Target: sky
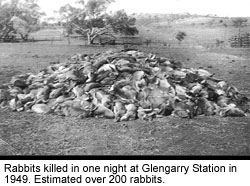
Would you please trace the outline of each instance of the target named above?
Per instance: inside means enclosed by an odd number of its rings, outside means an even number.
[[[183,13],[187,12],[193,14],[199,14],[204,15],[211,14],[215,14],[219,16],[238,17],[250,17],[250,0],[116,0],[116,2],[111,4],[109,10],[112,11],[123,9],[128,13]],[[38,0],[38,3],[43,11],[49,16],[53,16],[53,12],[58,9],[63,5],[68,3],[74,5],[75,0]]]

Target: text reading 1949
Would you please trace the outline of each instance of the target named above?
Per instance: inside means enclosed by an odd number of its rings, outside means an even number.
[[[4,175],[6,183],[75,183],[135,183],[166,183],[166,175],[177,173],[185,175],[191,173],[214,173],[237,172],[237,167],[230,164],[225,166],[226,165],[203,164],[181,165],[159,165],[147,163],[141,164],[118,164],[96,165],[62,164],[38,164],[40,165],[32,164],[10,164],[6,163],[3,170],[6,174]],[[56,173],[64,173],[62,174],[54,174]]]

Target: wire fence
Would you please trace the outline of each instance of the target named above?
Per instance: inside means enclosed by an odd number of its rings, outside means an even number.
[[[177,40],[165,40],[146,39],[139,37],[124,37],[116,38],[114,43],[112,44],[119,45],[141,45],[149,47],[153,47],[176,48],[193,48],[204,49],[225,48],[232,47],[236,48],[237,47],[241,47],[250,48],[250,37],[241,39],[241,40],[236,37],[236,36],[226,41],[222,41],[215,38],[213,41],[212,39],[208,40],[204,39],[205,40],[195,40],[178,42]],[[56,32],[56,35],[55,33],[51,34],[41,34],[33,35],[31,34],[28,39],[29,42],[39,42],[44,41],[53,45],[61,44],[62,45],[88,45],[87,39],[85,36],[77,35],[72,35],[68,37],[64,36],[62,32]],[[19,42],[23,40],[20,38],[16,38],[14,42],[16,41]],[[96,41],[95,44],[102,44],[101,41]],[[4,41],[4,38],[0,38],[0,41]]]

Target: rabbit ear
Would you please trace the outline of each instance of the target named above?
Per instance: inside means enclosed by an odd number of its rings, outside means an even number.
[[[205,80],[203,80],[199,83],[202,84],[206,84],[208,82]]]
[[[173,98],[175,102],[177,99],[179,101],[183,101],[177,96],[176,96]]]
[[[88,97],[84,99],[86,101],[90,101],[91,99],[92,98]]]
[[[160,82],[159,78],[157,78],[155,84],[158,85],[160,84]]]

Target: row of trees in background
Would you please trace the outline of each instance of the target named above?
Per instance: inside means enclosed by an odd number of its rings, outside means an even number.
[[[69,4],[67,4],[61,7],[58,12],[68,35],[74,32],[86,36],[88,40],[88,44],[93,44],[94,40],[98,37],[105,35],[115,39],[115,34],[130,35],[134,35],[139,33],[135,25],[136,21],[135,17],[128,16],[124,10],[120,10],[113,13],[107,13],[107,9],[110,4],[114,2],[114,0],[89,0],[86,4],[83,0],[79,0],[76,2],[80,5],[78,7],[74,7]]]
[[[139,25],[146,26],[152,23],[168,22],[169,26],[172,22],[179,20],[187,18],[191,18],[200,17],[200,15],[196,14],[185,13],[175,14],[157,14],[141,13],[139,14],[134,14],[137,20],[137,24]]]
[[[86,36],[89,44],[93,44],[93,41],[98,37],[104,35],[114,38],[116,34],[131,35],[139,34],[135,25],[136,19],[127,15],[125,11],[121,10],[113,13],[107,13],[107,9],[110,4],[114,2],[114,0],[88,0],[85,4],[85,0],[79,0],[76,3],[79,5],[75,7],[69,4],[62,6],[58,11],[60,18],[60,22],[65,28],[67,35],[71,34],[74,32]],[[39,30],[40,18],[46,14],[41,10],[36,0],[0,0],[0,37],[7,41],[13,39],[18,33],[25,41],[28,37],[28,33]]]
[[[4,0],[0,0],[0,37],[4,39],[5,40],[11,40],[17,34],[18,34],[23,38],[21,39],[27,40],[29,32],[35,31],[39,29],[40,18],[45,15],[45,13],[41,11],[41,10],[38,4],[37,5],[37,0],[12,0],[8,1]]]
[[[89,0],[85,2],[84,0],[77,0],[77,6],[73,6],[69,4],[62,6],[57,12],[60,16],[60,22],[65,28],[67,36],[73,33],[77,33],[86,37],[88,41],[88,44],[93,44],[95,39],[104,36],[115,39],[116,35],[134,35],[138,34],[138,30],[135,24],[145,26],[151,23],[166,22],[170,24],[176,20],[191,18],[202,17],[199,15],[192,15],[188,13],[180,14],[134,14],[131,16],[127,15],[125,11],[121,10],[114,12],[107,12],[108,7],[116,0]],[[4,38],[4,40],[10,40],[17,35],[20,35],[22,39],[26,40],[29,33],[39,30],[40,26],[40,18],[46,15],[40,8],[36,0],[0,0],[0,38]],[[224,27],[232,26],[239,29],[238,37],[240,37],[242,28],[248,25],[248,19],[244,18],[221,18],[214,16],[213,19],[209,23],[220,25],[224,25]],[[178,32],[175,37],[180,43],[183,41],[186,36],[186,32]],[[225,30],[225,39],[226,37],[226,28]],[[202,16],[205,17],[212,17],[210,16]]]

